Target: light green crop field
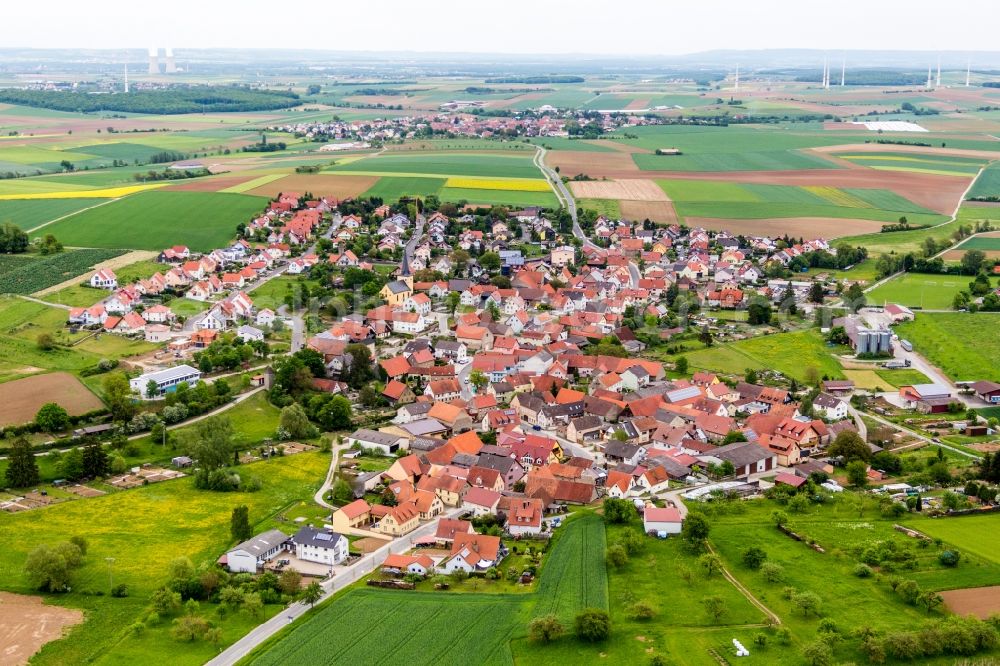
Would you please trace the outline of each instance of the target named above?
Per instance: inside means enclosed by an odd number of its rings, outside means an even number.
[[[188,245],[192,250],[204,252],[224,245],[235,236],[236,226],[260,212],[267,201],[267,198],[241,194],[190,192],[152,191],[128,196],[96,209],[71,216],[45,228],[45,233],[53,233],[66,245],[85,247],[124,248],[155,250],[179,244]]]
[[[445,187],[438,193],[442,201],[455,202],[464,200],[470,203],[479,203],[512,206],[538,206],[552,208],[558,208],[558,200],[552,192],[539,192],[492,189],[476,189]]]
[[[578,199],[577,204],[579,209],[588,209],[596,211],[599,215],[603,215],[611,219],[619,219],[621,216],[620,204],[618,200],[614,199]]]
[[[401,197],[438,195],[444,186],[446,179],[435,177],[415,177],[383,176],[370,188],[361,195],[368,197],[378,197],[388,202],[398,201]]]
[[[471,154],[442,152],[429,152],[416,154],[384,154],[330,167],[327,171],[361,172],[427,175],[540,178],[540,170],[533,164],[531,155],[496,153]]]
[[[1000,566],[1000,532],[997,528],[1000,524],[997,515],[983,515],[939,520],[923,520],[909,525],[933,537],[939,538],[955,546],[961,551],[971,553]]]
[[[878,377],[879,377],[892,387],[898,388],[902,386],[930,383],[930,381],[924,374],[919,371],[907,368],[891,369],[886,369],[882,368],[874,371]]]
[[[900,338],[910,341],[915,350],[942,370],[952,381],[977,380],[1000,381],[1000,336],[995,335],[1000,322],[1000,314],[988,313],[957,313],[917,313],[914,321],[898,324],[896,331]]]
[[[969,192],[968,198],[983,197],[1000,197],[1000,162],[995,162],[987,167],[978,178]]]
[[[741,219],[757,219],[806,216],[844,218],[858,218],[894,222],[904,214],[912,224],[934,224],[947,219],[890,191],[882,189],[818,187],[805,187],[758,184],[743,184],[720,181],[693,181],[676,179],[656,181],[674,202],[677,210],[682,216]]]
[[[679,148],[683,154],[659,156],[654,152],[633,154],[633,160],[641,170],[703,171],[787,170],[794,169],[837,169],[839,165],[821,156],[802,150],[811,147],[843,144],[860,140],[861,136],[847,133],[833,133],[801,128],[788,129],[780,126],[757,126],[735,125],[727,127],[712,127],[673,125],[630,128],[628,133],[638,135],[638,139],[615,138],[618,142],[654,151],[659,148]]]
[[[253,524],[267,520],[294,501],[310,497],[321,482],[328,465],[329,454],[307,453],[241,467],[241,474],[261,478],[264,484],[259,492],[231,494],[195,490],[191,478],[169,481],[91,499],[71,501],[24,513],[0,515],[0,529],[20,535],[0,555],[0,589],[24,593],[32,591],[21,570],[28,552],[40,543],[54,544],[76,534],[86,538],[90,547],[70,593],[48,597],[54,603],[84,610],[87,618],[63,639],[47,645],[34,659],[39,664],[84,663],[100,659],[103,663],[124,663],[137,659],[159,659],[181,664],[202,664],[217,652],[209,642],[179,643],[169,638],[170,620],[165,619],[142,637],[129,637],[129,625],[145,616],[151,593],[168,579],[168,564],[178,556],[188,556],[196,563],[215,560],[231,542],[229,534],[230,513],[235,504],[247,504]],[[107,591],[108,577],[107,557],[115,557],[114,582],[127,584],[130,594],[126,600],[88,594],[98,590]],[[239,620],[225,634],[225,642],[231,642],[250,627]],[[229,620],[211,619],[228,628]]]
[[[29,230],[51,221],[89,207],[103,203],[106,199],[94,198],[70,199],[38,199],[0,200],[0,223],[11,222],[25,230]]]
[[[1000,251],[1000,237],[992,236],[977,236],[966,240],[956,247],[957,250],[978,250],[995,252]]]
[[[906,273],[884,283],[867,294],[869,302],[880,305],[887,303],[895,303],[909,307],[915,307],[934,310],[951,309],[954,298],[957,293],[967,289],[971,279],[967,276]]]

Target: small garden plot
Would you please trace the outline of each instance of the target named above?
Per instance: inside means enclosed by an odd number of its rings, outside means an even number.
[[[88,498],[101,496],[106,494],[104,491],[84,485],[77,484],[72,486],[65,488],[66,491],[79,497]]]
[[[958,615],[965,616],[971,614],[985,620],[994,615],[1000,611],[1000,585],[966,589],[948,590],[941,593],[949,610]]]
[[[136,471],[122,475],[109,478],[107,483],[117,488],[126,489],[184,477],[184,473],[174,470],[152,467],[143,467]]]

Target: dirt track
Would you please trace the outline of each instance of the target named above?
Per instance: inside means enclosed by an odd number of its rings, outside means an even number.
[[[65,629],[83,621],[83,611],[51,605],[44,605],[41,597],[22,595],[0,592],[0,663],[11,666],[23,664],[45,644],[62,636]]]

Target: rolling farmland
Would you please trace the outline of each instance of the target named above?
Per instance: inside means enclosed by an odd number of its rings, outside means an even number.
[[[95,205],[102,204],[102,199],[86,198],[60,198],[53,199],[0,200],[0,223],[11,222],[25,230],[29,230],[56,219]]]

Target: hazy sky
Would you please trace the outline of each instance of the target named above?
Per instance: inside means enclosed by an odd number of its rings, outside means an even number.
[[[4,2],[2,47],[144,48],[149,46],[319,48],[339,50],[523,53],[679,54],[719,48],[749,49],[776,48],[958,50],[1000,50],[997,27],[1000,22],[999,0],[841,0],[832,3],[815,0],[634,0],[629,1],[563,0],[324,0],[15,0]]]

